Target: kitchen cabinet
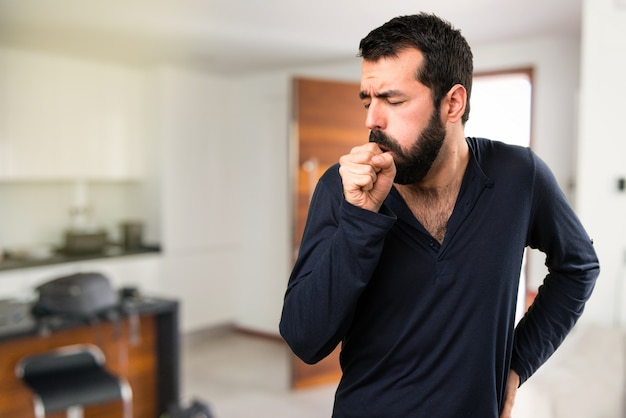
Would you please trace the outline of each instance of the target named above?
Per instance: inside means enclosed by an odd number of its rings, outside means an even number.
[[[143,76],[140,70],[59,56],[13,50],[0,50],[0,108],[2,115],[0,119],[0,180],[63,180],[77,178],[99,180],[116,180],[139,179],[143,170],[142,150],[145,131],[143,124]]]
[[[132,303],[138,315],[132,319],[124,314],[117,320],[101,318],[91,324],[57,316],[54,321],[48,320],[48,329],[45,335],[40,334],[39,327],[44,321],[37,322],[35,318],[28,315],[14,320],[9,328],[6,323],[0,325],[0,416],[28,418],[34,417],[32,394],[14,372],[17,363],[24,357],[76,344],[90,344],[98,346],[103,352],[107,368],[113,373],[126,379],[132,392],[133,404],[132,416],[136,418],[164,416],[169,406],[179,402],[180,360],[180,346],[178,322],[178,301],[167,299],[140,298]],[[111,417],[120,416],[121,405],[115,402],[85,408],[85,417]],[[48,414],[49,417],[66,416],[63,414]],[[30,311],[30,307],[26,304],[21,308]]]

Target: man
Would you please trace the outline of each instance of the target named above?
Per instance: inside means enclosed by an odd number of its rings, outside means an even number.
[[[371,32],[359,45],[363,60],[360,97],[367,111],[366,126],[371,130],[370,142],[355,148],[321,177],[312,200],[300,250],[286,292],[279,330],[294,352],[307,363],[316,363],[342,343],[340,360],[343,374],[336,393],[333,417],[368,417],[485,418],[510,417],[516,389],[554,352],[580,316],[600,270],[592,244],[547,166],[529,149],[478,138],[464,138],[464,125],[468,118],[473,66],[471,49],[458,30],[432,14],[398,17]],[[548,273],[531,308],[516,328],[514,317],[523,251],[528,246],[545,252]]]

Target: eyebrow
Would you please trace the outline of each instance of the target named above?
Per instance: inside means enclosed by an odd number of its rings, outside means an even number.
[[[378,93],[375,94],[375,97],[380,98],[385,98],[403,96],[405,95],[400,91],[398,90],[387,90],[389,91],[385,91]],[[359,94],[359,98],[362,100],[370,98],[371,96],[368,92],[364,91],[360,91]]]

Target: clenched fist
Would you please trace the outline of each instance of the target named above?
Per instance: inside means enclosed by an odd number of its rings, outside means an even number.
[[[339,170],[342,180],[345,200],[352,204],[368,210],[378,212],[383,202],[391,190],[396,172],[396,168],[392,156],[388,153],[384,153],[376,143],[371,142],[352,149],[350,153],[341,157]]]

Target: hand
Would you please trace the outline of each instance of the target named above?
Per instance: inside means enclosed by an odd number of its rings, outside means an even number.
[[[378,212],[392,187],[396,172],[396,168],[392,157],[389,153],[385,153],[374,143],[368,143],[352,149],[350,153],[341,157],[339,171],[342,178],[345,200],[352,204],[368,210]]]
[[[510,370],[505,394],[504,405],[500,418],[512,418],[512,411],[518,387],[519,387],[520,379],[519,375],[514,371]]]

